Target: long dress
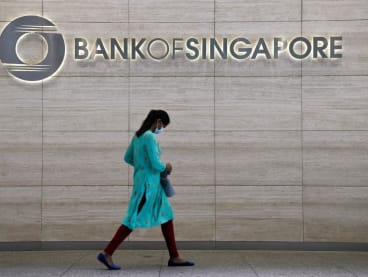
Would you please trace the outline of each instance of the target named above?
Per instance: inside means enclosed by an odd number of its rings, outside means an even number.
[[[160,160],[161,150],[157,137],[151,130],[148,130],[139,137],[134,136],[124,156],[125,163],[126,162],[134,167],[133,184],[133,189],[128,208],[125,216],[122,221],[123,224],[133,231],[136,228],[148,228],[163,224],[174,218],[174,213],[169,200],[165,194],[160,183],[160,172],[165,171],[166,165]]]

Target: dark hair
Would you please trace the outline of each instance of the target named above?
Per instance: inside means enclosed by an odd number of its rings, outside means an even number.
[[[148,114],[146,118],[144,120],[139,130],[137,131],[136,132],[137,137],[140,137],[145,131],[149,130],[154,123],[159,119],[161,120],[165,128],[170,122],[170,119],[168,114],[166,111],[162,110],[151,110]]]

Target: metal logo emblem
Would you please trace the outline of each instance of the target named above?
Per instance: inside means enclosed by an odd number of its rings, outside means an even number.
[[[23,16],[14,20],[7,25],[0,36],[0,59],[2,63],[11,75],[23,81],[32,82],[42,81],[51,76],[58,70],[64,61],[65,53],[65,42],[62,34],[56,32],[57,30],[56,26],[49,20],[39,16]],[[17,52],[17,43],[23,38],[30,34],[41,36],[47,46],[47,53],[43,59],[43,60],[36,64],[30,64],[22,61]]]

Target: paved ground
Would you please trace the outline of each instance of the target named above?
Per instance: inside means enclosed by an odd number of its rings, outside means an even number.
[[[181,255],[196,262],[196,266],[191,268],[167,268],[167,251],[157,250],[153,251],[139,250],[118,250],[114,257],[116,263],[123,266],[122,271],[108,271],[96,259],[97,251],[52,251],[0,252],[0,277],[7,276],[15,277],[20,276],[34,277],[53,276],[145,276],[149,277],[162,276],[188,276],[192,277],[201,276],[208,276],[212,277],[229,276],[255,277],[282,276],[296,277],[301,276],[341,277],[354,276],[368,276],[368,252],[298,251],[230,251],[217,250],[213,251],[182,251]]]

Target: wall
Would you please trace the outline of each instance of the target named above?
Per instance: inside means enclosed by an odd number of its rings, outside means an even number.
[[[164,108],[171,114],[172,123],[159,138],[164,152],[162,160],[172,162],[174,169],[172,179],[178,193],[172,200],[176,215],[177,239],[187,241],[299,241],[368,242],[368,55],[366,50],[368,43],[367,0],[334,1],[330,0],[269,0],[253,1],[201,0],[197,1],[161,0],[132,1],[124,0],[90,1],[14,0],[0,2],[0,29],[15,18],[27,14],[42,15],[52,20],[67,40],[68,45],[66,62],[57,76],[46,82],[31,85],[15,81],[0,65],[0,241],[97,241],[110,239],[125,213],[132,186],[132,170],[122,162],[122,156],[133,134],[150,108]],[[121,36],[151,37],[222,36],[271,37],[277,35],[293,36],[314,35],[343,35],[343,59],[331,61],[305,60],[301,62],[283,56],[277,61],[207,61],[189,62],[184,59],[157,61],[106,62],[101,60],[77,63],[73,61],[72,37],[79,36],[87,38]],[[159,228],[151,230],[137,230],[129,239],[133,241],[162,240]]]

